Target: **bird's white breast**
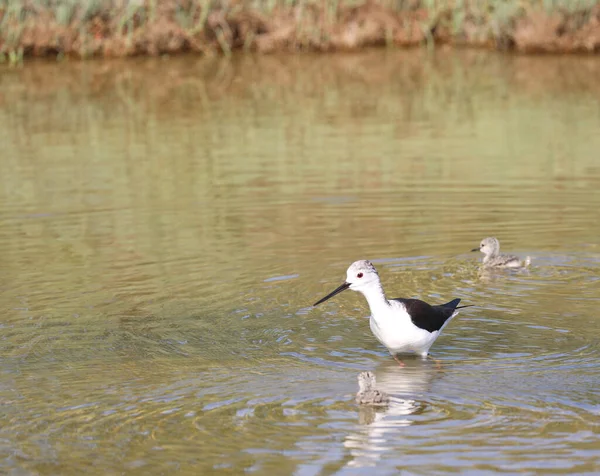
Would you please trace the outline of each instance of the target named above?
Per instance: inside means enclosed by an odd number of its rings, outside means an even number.
[[[438,330],[431,333],[414,325],[403,304],[392,300],[388,309],[378,312],[370,317],[370,327],[373,333],[376,337],[392,354],[413,353],[417,353],[422,354],[427,352],[439,334]]]

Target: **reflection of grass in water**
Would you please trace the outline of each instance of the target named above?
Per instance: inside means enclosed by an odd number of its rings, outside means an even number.
[[[95,56],[124,56],[192,51],[206,53],[217,50],[229,55],[233,49],[252,49],[261,51],[350,49],[373,45],[412,45],[437,42],[509,48],[557,51],[588,51],[600,48],[594,25],[600,14],[599,0],[401,0],[355,1],[269,0],[227,2],[216,0],[138,0],[134,1],[90,0],[82,2],[73,0],[0,0],[0,59],[18,63],[26,56],[54,55],[60,58],[66,54],[82,57]]]
[[[533,59],[496,57],[473,52],[448,58],[416,52],[408,54],[392,52],[372,55],[350,55],[311,58],[239,57],[232,62],[219,59],[192,63],[186,60],[170,60],[167,69],[164,61],[159,60],[129,65],[115,64],[111,67],[73,64],[61,68],[61,75],[51,71],[52,65],[28,68],[19,74],[18,87],[7,75],[0,82],[1,89],[14,91],[3,98],[8,110],[19,111],[25,117],[35,118],[36,126],[61,135],[65,129],[88,127],[96,130],[91,135],[91,140],[103,137],[103,131],[114,120],[115,114],[131,123],[131,130],[141,130],[183,117],[195,117],[198,124],[214,123],[216,127],[203,127],[195,133],[206,134],[206,142],[217,148],[224,138],[214,134],[215,128],[229,117],[236,118],[228,124],[243,137],[250,132],[248,120],[237,119],[239,108],[246,108],[270,130],[271,142],[278,141],[277,150],[285,150],[290,137],[305,140],[297,127],[301,123],[328,130],[340,127],[353,129],[359,138],[362,128],[376,123],[381,135],[385,133],[391,140],[424,141],[424,123],[432,135],[442,139],[449,127],[455,130],[480,124],[481,132],[491,137],[494,130],[506,130],[506,121],[527,128],[528,107],[541,99],[549,105],[560,101],[563,112],[572,111],[600,93],[600,87],[596,79],[600,73],[597,62],[580,58]],[[473,102],[473,93],[486,90],[493,92],[484,109]],[[594,156],[584,153],[586,141],[569,145],[580,150],[576,167]],[[542,113],[536,120],[546,131],[557,118]],[[393,157],[385,155],[380,160],[394,161]],[[364,90],[376,90],[378,94],[365,94]],[[260,130],[253,130],[254,140],[260,135]],[[247,161],[262,154],[248,154]],[[302,98],[302,108],[297,109],[298,98]],[[503,114],[497,117],[493,111],[503,110]],[[15,129],[9,123],[3,130]],[[264,115],[262,111],[281,111]],[[105,147],[101,139],[96,146]],[[324,135],[321,140],[334,140]],[[53,106],[48,108],[48,96]]]
[[[410,184],[410,194],[400,196],[408,209],[420,201],[432,204],[426,216],[410,216],[411,230],[435,218],[432,229],[441,235],[456,228],[455,220],[440,203],[468,202],[481,209],[483,223],[491,205],[481,202],[486,196],[449,194],[442,184],[460,182],[456,193],[487,180],[508,187],[527,204],[514,215],[494,211],[497,221],[525,223],[544,205],[540,196],[530,193],[530,185],[573,188],[572,178],[583,177],[578,186],[587,191],[595,184],[598,141],[590,131],[597,129],[598,63],[591,58],[524,58],[468,52],[447,56],[416,51],[327,56],[246,56],[190,62],[188,58],[149,61],[105,63],[38,64],[0,77],[0,89],[5,92],[0,120],[5,156],[0,196],[9,202],[47,212],[66,210],[106,194],[105,202],[117,207],[164,209],[164,203],[181,203],[169,229],[178,230],[181,223],[203,222],[203,235],[197,240],[212,243],[211,234],[238,239],[237,230],[244,230],[244,236],[260,235],[259,246],[277,245],[280,235],[266,231],[275,223],[291,237],[300,220],[308,230],[316,220],[331,222],[331,228],[343,228],[342,216],[310,214],[312,196],[365,194],[361,205],[350,202],[367,229],[379,226],[382,216],[368,212],[382,191],[397,190],[399,195]],[[52,256],[90,256],[103,237],[91,237],[87,245],[67,250],[53,248]],[[265,202],[293,197],[290,207],[244,208],[257,197],[271,197]],[[127,244],[132,230],[115,224],[113,232]],[[212,210],[209,205],[225,194],[228,205]],[[395,241],[411,234],[384,227]],[[35,233],[36,220],[22,223],[26,233]],[[123,260],[128,251],[115,246],[109,248]],[[89,184],[101,185],[106,192],[89,190]],[[546,195],[550,207],[556,195]],[[246,250],[257,246],[249,239]],[[160,242],[153,249],[166,249]],[[425,194],[421,187],[432,184]]]

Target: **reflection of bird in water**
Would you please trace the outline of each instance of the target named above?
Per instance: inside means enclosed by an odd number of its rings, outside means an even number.
[[[367,372],[361,372],[358,376],[359,391],[357,392],[355,402],[361,405],[382,406],[387,406],[389,403],[389,396],[385,393],[375,388],[376,380],[374,373],[367,370]]]
[[[500,254],[500,244],[498,239],[494,237],[488,237],[481,240],[479,247],[471,250],[472,252],[481,251],[484,255],[482,263],[485,267],[492,268],[517,268],[526,267],[530,264],[531,260],[528,255],[523,261],[518,257],[514,255]]]
[[[347,467],[360,467],[375,466],[379,458],[391,448],[397,447],[398,441],[405,437],[403,431],[415,421],[409,416],[424,413],[427,404],[416,399],[428,391],[434,379],[443,374],[433,362],[418,359],[407,361],[405,367],[401,368],[389,361],[377,369],[377,382],[380,392],[390,395],[388,405],[384,407],[368,405],[360,405],[358,416],[359,425],[355,431],[347,436],[344,443],[352,458],[348,463]],[[394,441],[393,446],[387,442]]]
[[[390,395],[395,396],[400,396],[406,398],[416,398],[428,392],[433,381],[442,376],[444,372],[435,361],[430,360],[412,359],[407,359],[405,367],[401,368],[389,361],[379,366],[376,370],[378,388]]]

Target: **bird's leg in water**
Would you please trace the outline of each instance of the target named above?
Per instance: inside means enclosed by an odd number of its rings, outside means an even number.
[[[423,359],[429,358],[434,362],[436,369],[441,370],[442,370],[442,361],[438,359],[434,358],[430,356],[427,356]]]
[[[397,355],[393,355],[394,360],[398,363],[401,368],[405,367],[405,366],[404,362],[397,357]]]

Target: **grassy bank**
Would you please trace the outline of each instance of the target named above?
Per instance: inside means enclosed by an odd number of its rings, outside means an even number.
[[[301,0],[0,0],[0,53],[3,60],[18,61],[27,56],[115,57],[196,52],[206,54],[222,53],[228,54],[237,49],[262,52],[291,51],[325,51],[350,50],[377,45],[404,46],[443,44],[534,52],[567,53],[600,51],[600,0]]]

